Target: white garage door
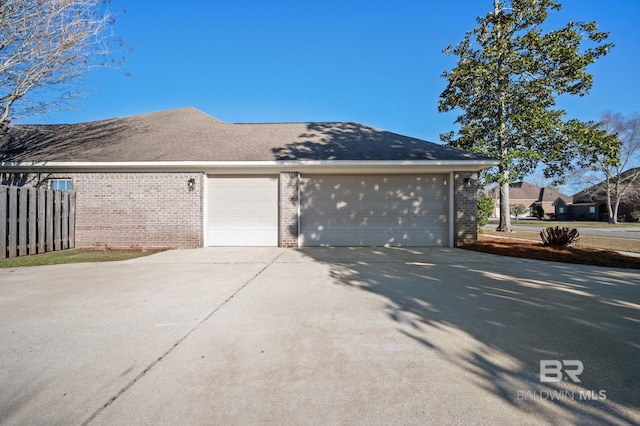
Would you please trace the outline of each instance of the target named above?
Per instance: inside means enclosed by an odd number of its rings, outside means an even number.
[[[208,178],[208,246],[278,246],[278,178],[273,176],[229,177],[216,177]]]
[[[301,179],[301,242],[304,246],[448,246],[448,230],[449,182],[448,175],[342,175],[340,176],[306,176]]]

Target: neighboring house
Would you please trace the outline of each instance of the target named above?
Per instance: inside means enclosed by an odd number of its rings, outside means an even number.
[[[598,220],[599,213],[597,204],[592,202],[580,202],[576,203],[557,204],[557,218],[560,220],[577,220],[581,221]]]
[[[551,188],[541,187],[525,182],[516,182],[510,185],[509,194],[509,205],[512,206],[520,204],[525,206],[531,214],[535,206],[541,206],[544,211],[546,217],[557,215],[557,210],[556,205],[568,204],[572,202],[572,197],[563,194]],[[494,199],[496,207],[495,216],[499,218],[499,205],[500,199],[499,188],[495,188],[491,190],[490,196]]]
[[[573,196],[574,200],[573,204],[568,206],[569,212],[569,218],[575,220],[593,220],[608,221],[608,215],[607,198],[605,182],[604,181],[578,192]],[[631,186],[622,194],[618,211],[618,221],[638,221],[640,218],[640,168],[633,168],[625,171],[621,175],[621,182],[625,185],[629,182]]]
[[[252,246],[454,246],[476,239],[476,196],[478,171],[498,164],[487,157],[353,123],[226,124],[191,107],[136,116],[69,125],[18,125],[10,127],[0,146],[1,184],[58,187],[76,192],[76,246],[151,247]]]

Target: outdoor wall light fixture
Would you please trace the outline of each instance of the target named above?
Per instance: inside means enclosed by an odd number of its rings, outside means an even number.
[[[191,178],[187,181],[188,190],[191,191],[193,191],[195,187],[195,179]]]
[[[464,185],[466,188],[470,188],[471,186],[471,179],[469,178],[465,178],[464,181]]]

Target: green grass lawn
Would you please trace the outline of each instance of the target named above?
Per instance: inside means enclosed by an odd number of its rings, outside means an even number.
[[[0,268],[8,268],[26,266],[32,266],[62,264],[75,263],[101,262],[127,260],[156,253],[163,250],[101,250],[79,249],[71,249],[27,256],[5,259],[0,259]]]
[[[521,219],[517,221],[512,217],[511,222],[512,227],[523,226],[529,226],[552,227],[559,226],[563,227],[584,228],[606,228],[610,227],[615,228],[638,228],[640,231],[640,222],[626,222],[614,224],[610,224],[606,222],[594,221],[559,221],[547,220],[525,219]],[[491,225],[496,225],[500,222],[496,219],[491,218],[488,223]]]

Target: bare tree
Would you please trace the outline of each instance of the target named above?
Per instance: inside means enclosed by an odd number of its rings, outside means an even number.
[[[6,127],[11,120],[31,115],[72,107],[71,101],[78,98],[83,92],[80,77],[91,69],[99,67],[120,67],[124,59],[116,57],[124,43],[113,35],[112,30],[115,21],[109,7],[110,0],[1,0],[0,5],[0,128]]]
[[[608,141],[599,144],[607,149],[593,150],[588,150],[582,153],[582,158],[579,162],[580,166],[574,174],[574,181],[590,186],[577,195],[578,199],[588,198],[592,201],[606,203],[608,211],[608,219],[610,223],[617,223],[620,204],[640,196],[640,123],[640,115],[636,113],[626,116],[606,110],[601,116],[601,120],[597,128],[587,134],[593,139],[616,139],[618,144],[613,144]],[[599,145],[591,143],[591,147]]]

